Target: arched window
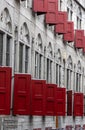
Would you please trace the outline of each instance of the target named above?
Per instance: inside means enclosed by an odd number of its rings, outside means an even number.
[[[73,69],[72,71],[73,67],[73,64],[71,56],[69,56],[67,60],[67,89],[72,89],[72,77]]]
[[[12,22],[10,14],[8,9],[6,8],[1,12],[0,19],[0,23],[3,29],[3,32],[1,29],[0,34],[0,65],[9,66],[11,65],[11,56],[12,50],[11,52],[13,45],[11,44],[12,40],[11,41],[12,37]]]
[[[36,40],[36,44],[35,55],[35,78],[41,79],[42,77],[43,72],[42,71],[43,63],[42,62],[43,56],[42,51],[43,53],[43,48],[42,39],[40,33],[39,33]]]
[[[20,73],[25,72],[25,73],[29,72],[29,62],[30,48],[30,40],[28,27],[26,23],[23,23],[23,24],[20,29],[20,35],[19,48],[19,72],[22,72]]]
[[[78,7],[77,14],[77,19],[76,17],[77,25],[77,29],[81,29],[82,21],[82,14],[81,9],[82,8]]]
[[[52,59],[53,55],[52,43],[50,41],[47,47],[48,58],[47,59],[47,82],[53,83],[52,82],[52,72],[53,74],[52,69],[53,63]]]
[[[81,71],[81,64],[79,60],[77,66],[76,79],[76,91],[79,92],[81,91],[81,86],[82,88],[81,84],[81,80],[82,76]]]
[[[62,70],[62,84],[65,88],[65,69],[66,71],[65,67],[66,63],[65,59],[63,59],[63,63]]]
[[[61,86],[61,53],[59,48],[56,54],[56,84],[59,86]]]
[[[68,20],[72,20],[73,16],[73,7],[72,0],[68,0],[67,5],[68,18]]]

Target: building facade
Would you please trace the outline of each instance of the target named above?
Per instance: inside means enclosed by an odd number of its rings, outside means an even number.
[[[0,3],[0,66],[8,66],[12,67],[12,92],[13,90],[14,74],[17,73],[27,73],[31,74],[32,78],[40,79],[44,79],[47,83],[51,83],[56,84],[60,87],[64,88],[65,86],[66,90],[71,90],[74,92],[78,92],[85,93],[85,54],[82,48],[79,48],[75,47],[75,43],[74,41],[70,42],[66,41],[63,40],[63,34],[54,33],[54,26],[55,25],[51,26],[45,22],[45,14],[39,15],[35,12],[33,10],[33,0],[26,0],[22,1],[18,0],[1,0]],[[81,126],[82,129],[85,124],[85,117],[83,116],[61,116],[57,117],[53,116],[22,116],[16,115],[18,116],[12,116],[12,114],[8,116],[0,116],[0,129],[3,130],[16,130],[43,129],[54,128],[52,129],[61,128],[65,130],[66,126],[71,126],[70,129],[75,129],[76,126]],[[68,15],[68,21],[70,21],[74,22],[74,29],[77,30],[84,30],[85,28],[85,4],[84,0],[58,0],[58,10],[61,11],[66,11]],[[12,101],[11,103],[11,112],[12,110]]]

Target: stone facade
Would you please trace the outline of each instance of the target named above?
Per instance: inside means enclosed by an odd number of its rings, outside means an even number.
[[[66,87],[67,89],[71,89],[75,91],[81,92],[85,92],[85,55],[82,50],[83,49],[76,49],[74,46],[74,42],[69,42],[71,43],[65,42],[63,40],[63,35],[54,34],[54,26],[50,26],[45,23],[44,21],[45,15],[39,15],[39,16],[35,13],[34,13],[32,9],[32,5],[33,1],[31,0],[22,1],[18,0],[0,0],[0,34],[2,34],[0,37],[1,38],[3,43],[3,50],[4,51],[0,50],[1,55],[0,58],[0,65],[3,66],[11,66],[12,68],[12,74],[14,77],[14,73],[30,73],[32,76],[32,78],[42,79],[46,79],[48,83],[56,83],[61,87]],[[75,128],[75,125],[80,124],[82,127],[85,121],[85,117],[72,117],[74,116],[59,117],[56,119],[56,117],[48,116],[44,117],[34,116],[19,116],[13,117],[12,115],[7,117],[3,116],[0,117],[0,122],[1,130],[26,130],[30,129],[31,130],[40,128],[44,130],[47,127],[51,127],[55,129],[56,127],[57,122],[56,120],[58,120],[58,128],[65,128],[67,124],[68,125],[72,125],[73,129]],[[77,29],[85,29],[85,4],[84,0],[59,0],[58,4],[59,10],[64,11],[68,11],[68,20],[70,20],[74,22],[74,28]],[[69,78],[68,80],[67,74],[68,72]],[[80,81],[77,84],[77,80]],[[12,102],[11,104],[11,110],[12,108]],[[8,50],[7,52],[7,48],[8,46]],[[77,78],[77,74],[78,76],[78,80]]]

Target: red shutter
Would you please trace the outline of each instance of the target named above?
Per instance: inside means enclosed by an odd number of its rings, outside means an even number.
[[[85,54],[85,35],[84,38],[83,47],[83,51]]]
[[[57,17],[57,24],[55,26],[55,33],[57,33],[62,34],[67,32],[67,12],[63,12],[59,11]]]
[[[78,48],[83,48],[84,42],[84,30],[76,30],[75,33],[75,47]]]
[[[23,115],[29,115],[30,113],[30,91],[31,79],[31,75],[25,74],[15,74],[14,81],[14,103],[13,114],[16,115],[16,114]]]
[[[0,67],[0,115],[4,115],[2,114],[7,115],[11,114],[10,113],[10,109],[11,99],[11,80],[12,76],[11,72],[11,68],[7,67]]]
[[[56,96],[57,109],[56,111],[58,116],[65,116],[66,102],[66,89],[64,88],[57,88],[57,95],[56,93],[57,98]]]
[[[47,6],[48,0],[33,0],[33,10],[35,13],[36,11],[38,15],[43,14],[47,12]]]
[[[56,115],[56,97],[57,85],[53,84],[46,84],[46,115],[51,115],[49,116],[53,115],[52,116]]]
[[[46,19],[45,17],[46,21],[46,23],[52,25],[56,24],[57,19],[58,7],[58,0],[48,0],[48,7],[46,15]]]
[[[46,87],[46,83],[45,85],[46,81],[42,80],[32,80],[32,89],[31,87],[32,92],[31,103],[31,108],[32,106],[31,110],[31,114],[34,115],[45,115],[45,93],[46,89],[45,91]]]
[[[84,96],[84,117],[85,115],[85,94]]]
[[[67,22],[67,32],[68,33],[64,34],[64,41],[73,42],[74,40],[74,23],[72,22]]]
[[[74,116],[83,116],[83,100],[84,96],[83,98],[83,93],[74,93]]]
[[[67,91],[67,115],[70,116],[72,115],[72,90],[68,90],[70,91]]]

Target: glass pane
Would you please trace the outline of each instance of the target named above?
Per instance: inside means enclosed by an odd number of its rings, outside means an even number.
[[[7,40],[6,49],[6,66],[9,66],[10,64],[10,37],[7,36]]]
[[[67,90],[69,87],[69,69],[67,69]]]
[[[61,66],[59,66],[59,85],[61,85]]]
[[[35,52],[35,77],[38,78],[38,54],[39,53]]]
[[[20,42],[19,51],[19,72],[22,72],[23,62],[23,46]]]
[[[58,64],[56,64],[56,84],[58,84]]]
[[[28,57],[28,53],[29,49],[26,45],[25,50],[25,73],[27,73],[28,69],[28,59],[29,61]]]
[[[2,65],[2,61],[3,57],[2,59],[3,55],[3,35],[4,34],[0,33],[0,65]]]
[[[49,59],[47,59],[47,81],[49,81]]]
[[[41,79],[41,69],[42,71],[41,66],[42,62],[41,64],[42,60],[42,55],[39,55],[39,79]]]
[[[78,72],[76,75],[76,91],[78,91]]]

